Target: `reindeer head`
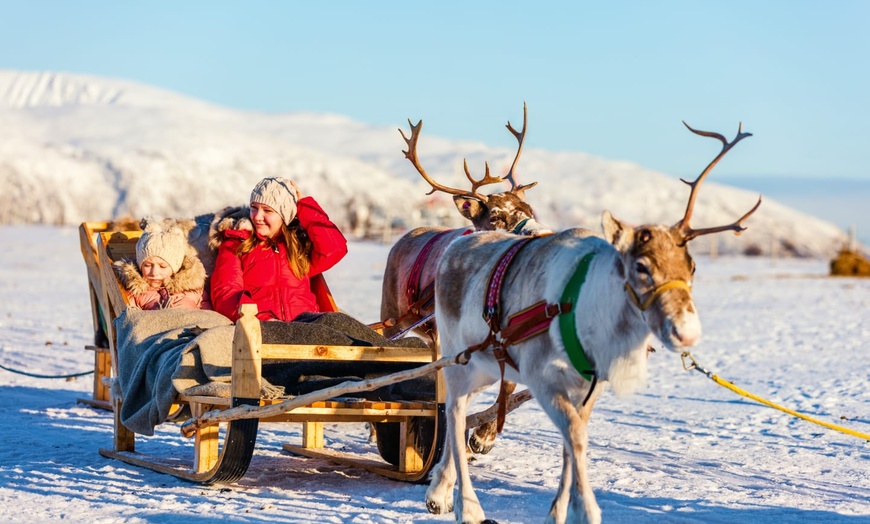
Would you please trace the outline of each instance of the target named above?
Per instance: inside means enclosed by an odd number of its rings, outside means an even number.
[[[433,187],[429,194],[439,191],[453,195],[454,203],[461,214],[471,222],[476,230],[500,230],[518,232],[523,229],[523,225],[534,217],[533,211],[530,205],[526,203],[524,194],[527,189],[535,186],[537,182],[525,185],[517,185],[514,179],[514,171],[521,153],[527,124],[527,111],[524,103],[524,123],[522,132],[517,132],[508,121],[506,128],[518,139],[518,149],[509,172],[502,178],[491,176],[488,163],[485,164],[485,173],[482,179],[476,180],[471,176],[466,160],[464,164],[464,171],[471,184],[471,191],[451,188],[438,183],[428,175],[420,163],[416,151],[417,142],[422,124],[422,119],[416,126],[409,121],[412,131],[409,139],[400,128],[402,136],[408,145],[408,150],[404,152],[407,159],[411,161],[420,174]],[[511,190],[487,195],[479,194],[478,189],[485,185],[496,183],[507,179],[511,184]]]
[[[742,124],[734,140],[729,142],[720,134],[693,129],[684,122],[687,128],[695,134],[715,138],[722,142],[723,149],[694,182],[682,181],[692,187],[684,217],[673,226],[651,225],[632,227],[618,221],[606,210],[602,216],[602,226],[606,240],[612,244],[621,255],[622,269],[625,279],[625,289],[634,307],[641,314],[653,333],[671,350],[680,351],[683,347],[692,346],[700,339],[701,326],[697,311],[692,301],[691,288],[695,265],[687,249],[688,242],[698,236],[725,231],[733,231],[739,235],[745,228],[741,224],[760,207],[761,197],[752,209],[731,225],[692,230],[690,222],[698,188],[709,172],[734,145],[752,134],[742,132]]]

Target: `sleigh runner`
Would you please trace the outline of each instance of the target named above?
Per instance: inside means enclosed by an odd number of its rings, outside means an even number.
[[[326,459],[340,464],[362,468],[393,479],[412,482],[423,480],[439,458],[443,440],[443,391],[440,378],[435,381],[434,398],[423,400],[371,400],[339,397],[321,400],[269,417],[237,419],[218,425],[203,425],[191,431],[191,459],[184,461],[140,453],[136,449],[136,433],[123,424],[120,414],[125,399],[110,395],[108,384],[119,376],[118,335],[114,321],[126,311],[131,299],[120,284],[111,265],[117,260],[135,255],[135,244],[142,231],[108,231],[110,223],[88,222],[80,226],[82,252],[86,262],[95,332],[95,373],[93,398],[80,401],[98,407],[106,407],[114,411],[113,447],[100,450],[101,455],[192,481],[206,484],[234,482],[244,475],[253,457],[259,424],[281,422],[302,423],[301,443],[284,443],[283,450],[299,455]],[[267,406],[280,404],[287,398],[264,398],[261,394],[264,363],[294,361],[315,363],[366,362],[387,366],[420,367],[438,360],[438,351],[432,347],[344,346],[305,344],[264,343],[262,325],[256,317],[256,306],[248,305],[242,308],[242,316],[233,328],[231,366],[230,397],[177,394],[175,403],[188,407],[194,420],[208,412],[238,406]],[[324,423],[365,423],[372,423],[376,429],[378,461],[372,454],[329,449],[324,434]],[[312,285],[324,286],[327,303],[318,304],[324,312],[337,310],[322,277],[312,278]]]

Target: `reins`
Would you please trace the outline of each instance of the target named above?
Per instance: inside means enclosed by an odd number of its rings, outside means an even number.
[[[34,378],[49,379],[64,379],[69,380],[88,375],[93,374],[93,370],[77,373],[58,375],[47,375],[31,373],[7,367],[1,364],[0,365],[0,369],[2,369],[14,373]]]
[[[867,440],[870,440],[870,434],[861,433],[844,427],[839,426],[816,419],[776,404],[744,390],[730,382],[723,379],[699,365],[690,352],[683,352],[681,356],[683,367],[686,371],[696,370],[705,375],[716,383],[742,396],[749,398],[767,406],[781,411],[801,419],[853,436]],[[688,359],[691,363],[686,363]]]

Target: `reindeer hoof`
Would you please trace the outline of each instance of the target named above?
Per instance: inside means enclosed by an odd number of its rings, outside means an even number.
[[[426,505],[429,512],[433,514],[438,515],[444,513],[449,513],[453,510],[452,506],[448,506],[447,511],[443,513],[441,505],[436,502],[432,500],[427,500]]]
[[[481,524],[498,524],[498,522],[494,520],[490,519],[483,520]]]
[[[493,448],[493,444],[486,445],[482,440],[477,439],[475,435],[472,435],[468,442],[468,446],[471,451],[476,454],[486,454],[490,452]]]

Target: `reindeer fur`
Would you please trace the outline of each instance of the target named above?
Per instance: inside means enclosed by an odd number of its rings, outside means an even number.
[[[564,441],[562,479],[547,522],[600,522],[600,512],[587,474],[586,453],[588,445],[587,422],[597,396],[607,383],[618,395],[627,395],[644,386],[647,376],[647,348],[652,334],[674,351],[695,343],[700,335],[700,324],[688,290],[694,266],[684,244],[665,226],[643,226],[635,229],[621,223],[605,212],[602,218],[606,239],[584,229],[573,229],[535,240],[518,254],[507,271],[502,288],[502,320],[542,299],[557,304],[580,259],[588,253],[595,253],[573,309],[579,339],[600,380],[595,387],[575,370],[565,351],[557,320],[552,323],[548,332],[507,348],[519,370],[506,366],[504,379],[525,384],[561,433]],[[458,238],[445,250],[436,275],[436,317],[443,356],[454,356],[485,339],[489,329],[482,317],[485,291],[491,270],[517,237],[499,232],[484,232]],[[457,523],[481,523],[486,518],[472,487],[463,445],[466,411],[470,396],[500,379],[500,369],[490,350],[473,353],[467,365],[445,368],[447,429],[444,454],[435,469],[426,495],[427,507],[433,514],[455,511]],[[640,296],[647,294],[663,282],[678,279],[688,285],[662,293],[645,312],[630,301],[623,285],[628,282]]]

